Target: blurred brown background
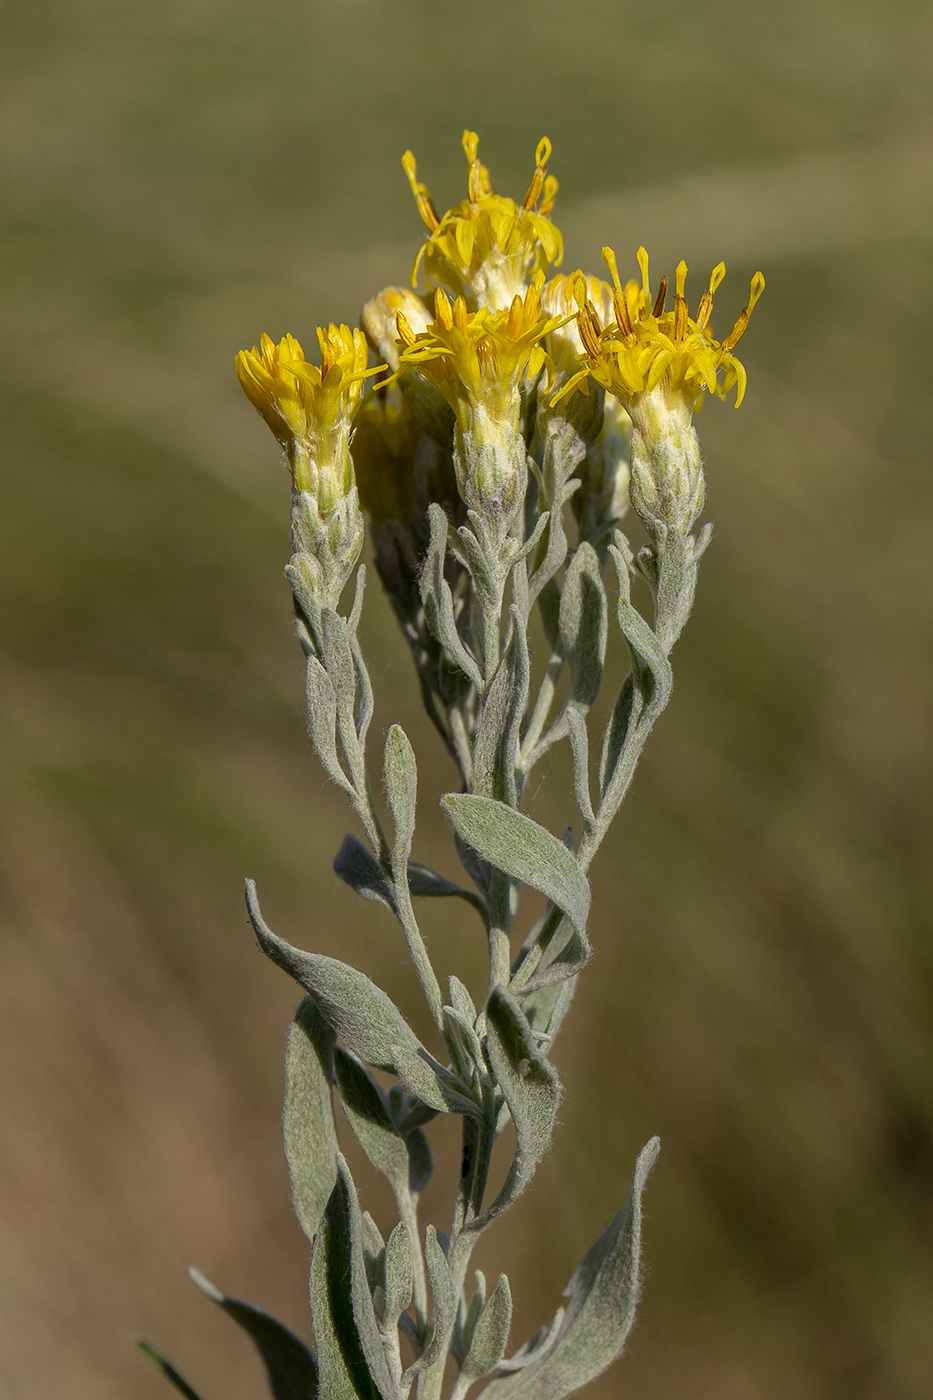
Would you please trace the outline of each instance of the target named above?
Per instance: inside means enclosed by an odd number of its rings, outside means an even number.
[[[13,1400],[157,1400],[169,1387],[132,1349],[141,1334],[165,1349],[208,1400],[265,1394],[249,1345],[184,1277],[194,1262],[219,1284],[306,1329],[306,1246],[290,1210],[278,1133],[282,1040],[297,992],[255,949],[242,912],[241,878],[256,876],[269,919],[283,936],[362,965],[420,1021],[413,977],[389,919],[336,883],[329,863],[350,818],[316,766],[303,734],[301,668],[285,584],[287,487],[271,437],[238,393],[232,355],[264,330],[312,341],[315,323],[356,317],[363,298],[406,275],[421,231],[398,160],[410,144],[441,208],[463,196],[462,127],[476,127],[497,188],[521,196],[539,135],[552,137],[568,271],[613,242],[626,266],[643,240],[658,272],[687,257],[694,298],[713,261],[728,261],[718,328],[728,326],[758,265],[769,284],[742,349],[751,384],[743,411],[708,404],[700,422],[716,530],[694,619],[676,655],[677,690],[595,873],[594,962],[556,1053],[566,1087],[561,1129],[533,1190],[483,1246],[482,1263],[509,1271],[519,1302],[514,1341],[551,1314],[570,1271],[623,1197],[635,1151],[655,1131],[664,1145],[649,1197],[647,1293],[627,1358],[589,1391],[594,1400],[921,1400],[933,1368],[933,966],[928,891],[933,238],[933,12],[918,0],[651,1],[223,0],[4,0],[0,3],[3,431],[2,590],[0,1394]],[[423,777],[419,854],[453,872],[434,799],[453,779],[426,723],[385,603],[373,587],[365,627],[380,705],[373,737],[398,718],[416,741]],[[426,915],[438,968],[479,980],[482,939],[471,917],[443,909]],[[545,818],[563,823],[557,768],[536,799]]]

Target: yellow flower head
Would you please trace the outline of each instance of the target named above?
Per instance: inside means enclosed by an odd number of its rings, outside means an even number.
[[[589,375],[620,398],[628,408],[660,386],[693,409],[704,390],[724,398],[733,386],[737,386],[736,407],[743,400],[747,379],[744,365],[731,353],[744,332],[751,313],[766,284],[760,271],[752,279],[749,300],[726,339],[719,343],[708,329],[715,293],[726,272],[722,262],[711,273],[708,290],[701,296],[695,319],[690,317],[684,293],[687,266],[682,260],[677,267],[673,310],[667,311],[668,278],[662,278],[656,296],[652,302],[648,278],[648,255],[643,247],[637,254],[643,280],[621,285],[613,251],[606,247],[602,252],[612,275],[615,322],[607,328],[587,295],[581,280],[577,285],[580,335],[585,349],[584,369],[560,390],[560,397]]]
[[[435,320],[425,332],[416,336],[402,313],[398,318],[399,335],[405,346],[400,358],[400,367],[415,366],[437,387],[462,423],[478,407],[491,419],[509,421],[517,414],[521,387],[527,378],[534,379],[549,359],[540,341],[560,323],[561,318],[542,313],[540,297],[544,275],[538,274],[522,299],[516,294],[507,310],[494,311],[484,307],[471,313],[462,294],[452,303],[441,287],[435,292]]]
[[[288,334],[277,345],[264,333],[258,347],[238,353],[236,365],[238,379],[249,400],[262,415],[288,455],[297,490],[316,493],[322,509],[328,509],[332,500],[344,496],[353,484],[352,470],[347,449],[351,422],[362,395],[364,380],[383,367],[367,371],[367,345],[362,331],[332,324],[317,330],[321,359],[320,368],[307,362],[300,343]]]
[[[412,286],[416,285],[419,266],[423,260],[426,279],[449,287],[455,294],[496,311],[507,310],[516,296],[523,296],[530,276],[562,261],[562,235],[548,217],[555,198],[558,182],[545,171],[551,149],[550,142],[543,137],[536,150],[536,168],[522,204],[493,192],[488,173],[477,157],[478,135],[465,130],[462,143],[468,161],[468,197],[440,218],[425,185],[417,181],[416,161],[411,151],[406,151],[402,162],[420,213],[430,235],[416,257],[412,273]]]

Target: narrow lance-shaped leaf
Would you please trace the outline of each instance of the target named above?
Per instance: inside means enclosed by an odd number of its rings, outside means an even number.
[[[456,1300],[451,1276],[446,1256],[433,1226],[428,1226],[425,1241],[425,1260],[432,1291],[434,1312],[431,1328],[420,1356],[406,1371],[402,1377],[403,1387],[417,1374],[432,1364],[441,1356],[448,1341],[456,1316]]]
[[[261,917],[253,881],[247,882],[247,902],[251,921],[264,953],[304,987],[312,997],[341,1040],[365,1063],[395,1073],[410,1090],[437,1112],[448,1111],[478,1113],[477,1106],[457,1092],[447,1071],[430,1056],[388,996],[361,972],[333,958],[297,949],[272,933]]]
[[[512,1311],[512,1302],[507,1276],[502,1274],[494,1291],[476,1324],[460,1374],[464,1382],[467,1378],[477,1380],[487,1375],[499,1365],[507,1345]]]
[[[331,1084],[334,1032],[312,999],[306,996],[300,1005],[288,1034],[285,1064],[285,1088],[283,1108],[283,1136],[296,1214],[308,1238],[313,1240],[336,1179],[336,1156],[338,1148],[334,1121]]]
[[[641,1250],[641,1195],[660,1146],[655,1137],[643,1149],[637,1161],[631,1194],[627,1203],[588,1252],[568,1285],[569,1302],[552,1341],[538,1349],[531,1361],[518,1372],[497,1377],[482,1392],[483,1400],[563,1400],[600,1374],[621,1352],[633,1322],[638,1298]]]
[[[567,570],[561,595],[558,626],[562,651],[570,666],[570,701],[585,709],[594,703],[600,688],[607,638],[607,604],[598,558],[592,546],[584,540],[579,546]]]
[[[397,881],[407,880],[407,866],[415,825],[417,789],[417,771],[415,757],[409,740],[399,725],[393,724],[388,731],[384,755],[384,777],[386,792],[394,824],[394,837],[392,855],[393,870]]]
[[[515,1127],[516,1147],[514,1158],[500,1193],[492,1204],[474,1223],[474,1228],[481,1228],[511,1205],[527,1184],[549,1144],[560,1094],[560,1087],[556,1071],[540,1052],[528,1022],[515,999],[503,988],[497,987],[491,995],[486,1009],[487,1025],[486,1053],[493,1076],[504,1094]]]
[[[364,1354],[355,1320],[351,1293],[352,1255],[349,1196],[343,1176],[339,1175],[313,1244],[311,1266],[310,1297],[319,1373],[319,1395],[330,1400],[379,1400],[380,1392],[371,1374]]]
[[[544,894],[557,906],[565,912],[582,934],[589,909],[590,891],[586,877],[572,854],[560,840],[530,818],[495,799],[472,794],[449,793],[441,800],[459,836],[492,865]]]
[[[262,1358],[274,1400],[316,1400],[318,1381],[316,1360],[309,1347],[278,1321],[258,1309],[222,1293],[195,1269],[190,1269],[189,1274],[196,1285],[248,1333]]]
[[[392,1120],[380,1089],[355,1058],[338,1048],[335,1053],[335,1071],[345,1114],[361,1146],[372,1164],[387,1177],[397,1196],[408,1190],[409,1167],[408,1149]]]

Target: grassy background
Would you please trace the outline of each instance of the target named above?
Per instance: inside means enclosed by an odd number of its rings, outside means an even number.
[[[260,1396],[264,1383],[247,1345],[183,1277],[192,1261],[225,1288],[306,1328],[306,1247],[290,1213],[277,1127],[282,1037],[296,994],[255,951],[241,911],[241,877],[257,877],[270,921],[284,936],[366,967],[420,1022],[412,975],[387,921],[335,882],[329,860],[349,821],[303,739],[300,667],[283,579],[287,491],[271,438],[237,391],[231,357],[265,330],[308,338],[327,317],[354,321],[362,299],[406,274],[421,232],[398,161],[410,144],[441,208],[462,196],[461,128],[477,128],[498,189],[523,193],[537,137],[551,136],[568,265],[595,267],[604,241],[626,258],[644,240],[658,272],[684,254],[700,280],[721,255],[730,269],[718,303],[725,326],[758,265],[769,285],[743,348],[751,390],[740,415],[714,403],[700,420],[716,530],[693,623],[677,652],[677,692],[595,873],[594,963],[557,1054],[567,1091],[557,1140],[532,1192],[482,1248],[488,1269],[508,1268],[519,1300],[514,1341],[551,1314],[572,1267],[620,1201],[637,1147],[657,1130],[664,1149],[650,1192],[648,1291],[627,1359],[589,1392],[651,1400],[921,1400],[933,1365],[933,959],[929,912],[931,403],[933,280],[933,14],[918,0],[775,0],[770,4],[525,0],[264,0],[4,0],[0,7],[3,472],[0,858],[3,1104],[0,1132],[0,1392],[14,1400],[157,1400],[166,1385],[132,1350],[141,1333],[168,1351],[208,1400]],[[375,588],[365,621],[383,727],[399,718],[422,754],[422,856],[451,869],[433,800],[452,780],[419,711],[403,648]],[[439,968],[478,976],[482,954],[470,919],[445,910],[429,926]],[[553,780],[537,799],[560,821]]]

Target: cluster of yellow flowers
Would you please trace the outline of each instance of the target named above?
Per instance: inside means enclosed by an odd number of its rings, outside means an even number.
[[[671,310],[666,276],[652,299],[646,251],[638,249],[641,279],[622,283],[612,249],[603,249],[612,283],[579,273],[546,277],[562,261],[562,237],[550,218],[558,183],[546,172],[551,144],[544,138],[536,149],[534,174],[522,203],[495,193],[477,154],[478,137],[467,130],[462,138],[468,166],[468,197],[440,217],[408,151],[402,162],[428,234],[413,263],[412,287],[423,271],[427,290],[422,296],[403,287],[386,288],[362,312],[366,336],[385,363],[369,370],[365,335],[342,324],[318,331],[321,368],[308,364],[299,343],[289,334],[276,346],[268,337],[236,358],[239,381],[286,451],[297,490],[314,494],[324,515],[359,485],[364,507],[379,518],[411,504],[410,472],[419,433],[451,441],[459,489],[468,505],[515,509],[511,478],[523,483],[526,451],[520,429],[530,391],[536,389],[539,408],[569,415],[593,387],[611,394],[631,417],[635,435],[664,433],[672,415],[684,429],[704,392],[724,397],[735,386],[737,406],[745,393],[746,371],[733,353],[765,284],[760,272],[753,277],[748,303],[722,342],[709,329],[715,294],[726,269],[718,264],[692,318],[685,298],[686,264],[678,264]],[[383,370],[388,374],[368,397],[363,393],[366,378]],[[350,448],[352,422],[365,402],[358,439]]]

